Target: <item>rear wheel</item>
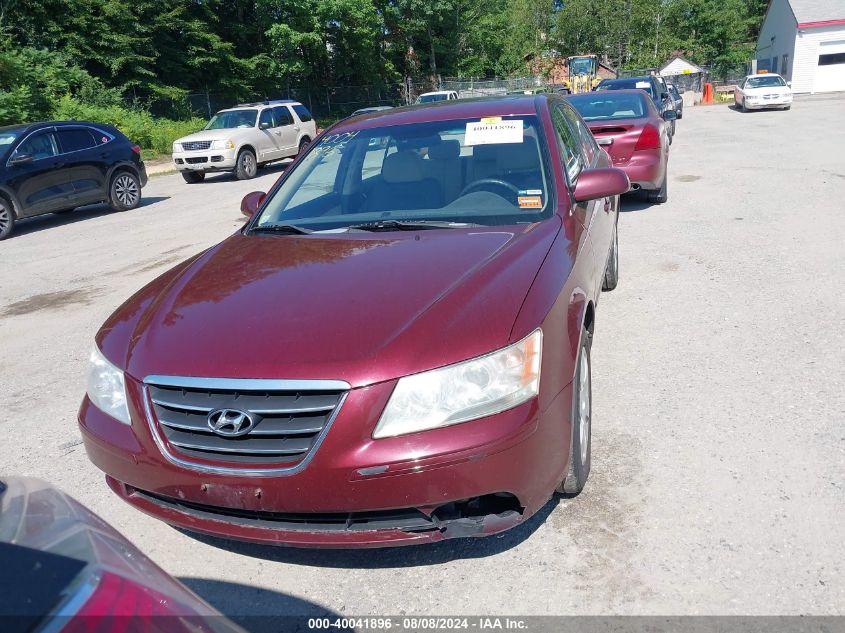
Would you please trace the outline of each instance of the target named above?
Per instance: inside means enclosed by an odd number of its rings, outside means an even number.
[[[241,151],[237,159],[235,174],[239,180],[253,179],[257,174],[257,163],[255,155],[251,150],[246,149]]]
[[[619,274],[618,245],[618,223],[614,226],[611,250],[608,257],[602,289],[605,291],[612,291],[617,287]]]
[[[664,204],[668,199],[668,165],[660,188],[648,191],[648,201],[657,204]]]
[[[11,203],[1,196],[0,197],[0,240],[7,238],[12,233],[15,223],[15,215]]]
[[[590,473],[591,459],[591,363],[590,353],[592,334],[582,326],[581,342],[577,359],[575,376],[572,385],[572,432],[569,469],[565,478],[557,488],[557,492],[570,497],[577,496],[583,489]]]
[[[127,171],[120,171],[113,177],[109,191],[109,202],[112,209],[116,211],[124,211],[133,209],[139,206],[141,199],[141,187],[139,179],[134,173]]]
[[[199,171],[196,172],[192,171],[181,171],[182,176],[186,183],[191,184],[197,184],[204,181],[205,177],[205,172]]]

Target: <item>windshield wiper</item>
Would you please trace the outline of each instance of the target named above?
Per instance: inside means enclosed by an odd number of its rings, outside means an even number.
[[[346,228],[350,230],[359,230],[376,232],[381,231],[406,231],[449,228],[477,227],[482,225],[478,224],[457,222],[426,220],[409,220],[405,221],[393,220],[382,220],[350,225]]]
[[[312,233],[313,231],[299,226],[288,224],[273,224],[264,226],[256,225],[248,232],[252,233],[274,233],[293,234],[304,235]]]

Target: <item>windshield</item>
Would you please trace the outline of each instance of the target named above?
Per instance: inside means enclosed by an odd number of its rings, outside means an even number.
[[[0,131],[0,156],[4,155],[20,134],[22,130],[18,129],[16,130],[6,130]]]
[[[594,59],[587,57],[582,57],[580,58],[575,58],[570,61],[570,75],[589,75],[594,74]]]
[[[751,88],[776,87],[781,87],[786,85],[784,80],[779,76],[772,75],[766,76],[752,77],[748,79],[745,88]]]
[[[393,126],[330,134],[321,139],[287,177],[266,205],[254,228],[267,227],[276,224],[291,224],[311,230],[343,230],[353,224],[390,221],[471,223],[491,226],[533,222],[550,217],[552,188],[536,116],[516,116],[457,120]]]
[[[422,95],[418,98],[417,103],[427,103],[446,100],[448,95],[444,94],[429,94],[425,95]]]
[[[653,99],[655,95],[651,81],[647,79],[637,79],[634,78],[630,79],[614,80],[611,82],[603,82],[595,89],[599,91],[606,90],[637,89],[646,91]]]
[[[213,117],[204,129],[209,130],[243,128],[248,128],[255,127],[257,114],[257,110],[253,109],[246,109],[242,110],[236,110],[220,112]]]
[[[571,96],[567,99],[576,109],[585,121],[593,121],[632,118],[640,118],[648,116],[648,108],[645,96],[637,93],[601,94],[595,92]]]

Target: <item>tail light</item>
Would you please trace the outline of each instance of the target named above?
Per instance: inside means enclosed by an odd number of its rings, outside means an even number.
[[[660,149],[661,145],[660,132],[655,126],[647,124],[645,125],[635,146],[635,151],[642,150]]]
[[[137,145],[134,144],[131,146],[131,150],[136,154],[140,156],[141,154],[141,148]]]

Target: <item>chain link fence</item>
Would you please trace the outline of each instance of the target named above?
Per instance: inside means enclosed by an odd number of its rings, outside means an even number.
[[[465,98],[502,95],[514,92],[545,87],[546,82],[540,75],[514,78],[485,80],[457,78],[446,78],[439,81],[439,90],[447,90],[457,92],[459,98]]]

